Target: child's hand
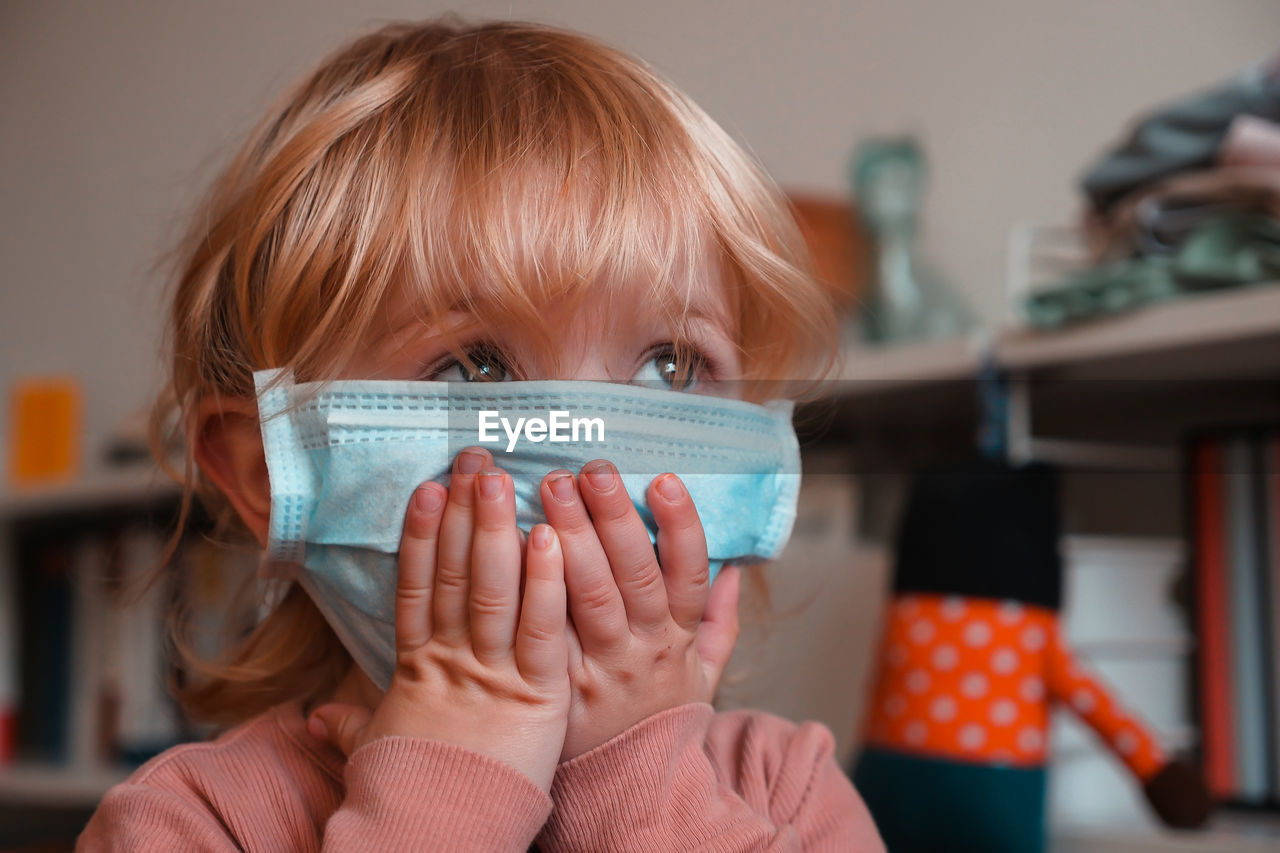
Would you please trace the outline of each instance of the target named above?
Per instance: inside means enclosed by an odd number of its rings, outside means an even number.
[[[561,545],[552,527],[542,524],[531,530],[526,551],[526,578],[521,602],[521,540],[515,524],[514,492],[509,474],[491,466],[491,457],[483,450],[466,450],[457,456],[449,490],[435,483],[422,484],[411,499],[401,543],[395,617],[398,663],[390,686],[375,710],[330,704],[313,711],[311,728],[348,753],[379,737],[397,735],[427,738],[454,744],[511,764],[548,792],[565,736],[569,698],[565,591]]]
[[[691,702],[710,701],[737,639],[738,570],[726,567],[709,591],[707,548],[703,531],[690,495],[675,475],[666,473],[651,482],[646,499],[658,526],[657,544],[662,566],[614,466],[599,459],[585,465],[577,484],[569,471],[551,472],[541,484],[541,498],[547,518],[561,536],[571,618],[569,668],[573,696],[562,761],[586,752],[654,713]]]

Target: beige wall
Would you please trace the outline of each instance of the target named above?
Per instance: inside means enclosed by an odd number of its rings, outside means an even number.
[[[636,51],[674,79],[760,157],[782,183],[797,187],[841,189],[849,148],[864,133],[915,130],[925,137],[935,168],[927,235],[935,257],[990,315],[998,312],[1003,234],[1016,219],[1063,220],[1073,215],[1073,176],[1138,108],[1220,78],[1273,48],[1280,29],[1280,4],[1272,0],[969,0],[846,0],[842,2],[541,0],[537,2],[474,2],[457,7],[468,14],[533,18],[578,27]],[[217,2],[70,2],[66,0],[5,0],[0,7],[0,377],[6,388],[19,373],[58,371],[76,373],[87,387],[90,454],[113,424],[146,401],[155,384],[160,279],[152,267],[195,193],[275,92],[345,35],[371,22],[449,9],[437,2],[315,2],[311,0],[221,0]]]

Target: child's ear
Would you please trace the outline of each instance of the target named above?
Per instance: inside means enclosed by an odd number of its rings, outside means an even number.
[[[195,458],[203,473],[221,490],[239,516],[264,548],[267,543],[270,502],[268,473],[261,436],[256,400],[212,395],[201,400],[196,409]]]

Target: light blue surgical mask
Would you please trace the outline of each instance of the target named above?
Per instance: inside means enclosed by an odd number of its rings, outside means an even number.
[[[575,472],[598,457],[612,462],[654,542],[657,528],[644,497],[652,478],[668,470],[678,475],[689,490],[705,532],[712,575],[728,562],[744,563],[778,556],[794,523],[800,475],[798,444],[791,422],[792,402],[785,400],[763,405],[672,390],[596,381],[467,382],[350,380],[298,384],[280,370],[255,373],[271,497],[269,540],[265,566],[278,576],[293,578],[304,587],[359,665],[384,690],[389,684],[395,662],[393,617],[399,542],[408,501],[419,484],[432,479],[447,486],[453,457],[466,446],[485,446],[514,482],[517,526],[526,531],[544,519],[538,487],[547,473],[562,467]]]

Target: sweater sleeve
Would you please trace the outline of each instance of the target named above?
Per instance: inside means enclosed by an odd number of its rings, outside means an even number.
[[[469,750],[436,741],[402,737],[382,737],[353,752],[345,770],[347,793],[342,806],[331,816],[325,828],[323,851],[383,853],[388,850],[433,849],[456,851],[527,851],[551,811],[552,799],[531,780],[510,765]]]
[[[139,783],[126,782],[110,788],[78,838],[75,849],[77,853],[93,851],[173,851],[180,853],[188,851],[236,851],[240,849],[216,814],[177,792]]]
[[[293,808],[282,788],[289,783],[269,766],[238,765],[235,783],[224,770],[200,758],[163,765],[109,790],[77,842],[77,851],[229,851],[245,849],[316,849],[327,851],[384,851],[407,849],[445,849],[456,851],[526,851],[551,811],[551,798],[512,766],[459,747],[424,739],[388,736],[365,745],[353,753],[345,768],[346,795],[321,828],[305,808]]]
[[[883,845],[866,808],[834,758],[832,735],[816,722],[797,725],[764,713],[739,711],[716,714],[708,703],[692,703],[655,714],[600,746],[559,766],[553,785],[554,810],[538,841],[540,850],[559,851],[696,849],[710,851],[884,851]]]

